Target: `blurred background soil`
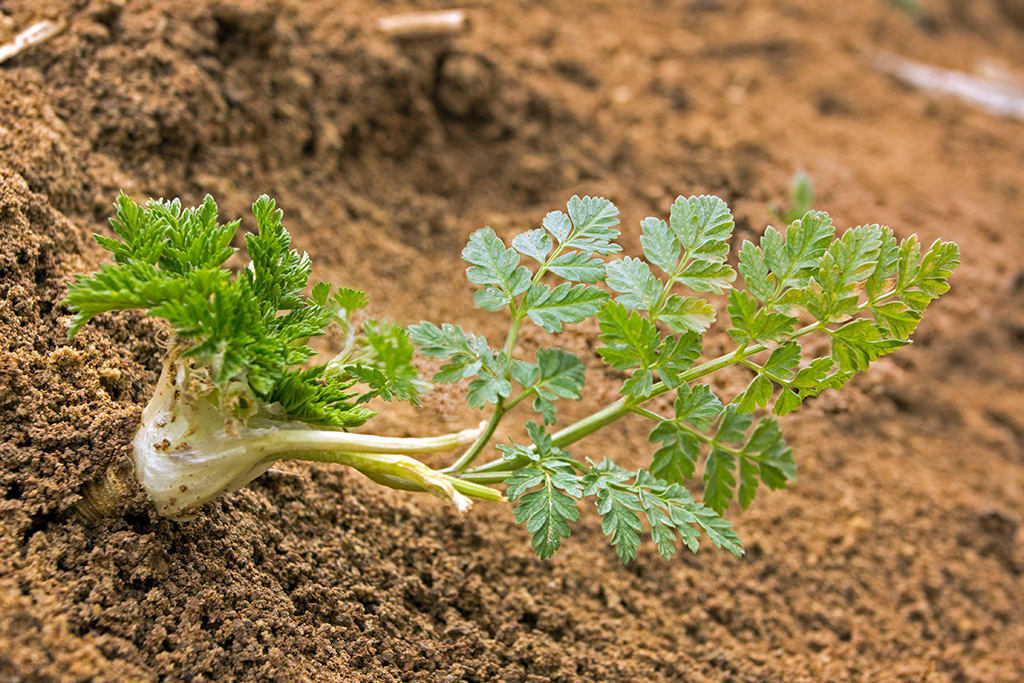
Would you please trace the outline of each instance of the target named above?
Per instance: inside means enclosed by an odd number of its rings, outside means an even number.
[[[394,40],[374,29],[378,18],[437,3],[339,1],[6,0],[0,3],[0,44],[43,18],[64,22],[62,33],[0,65],[0,681],[380,681],[1007,682],[1024,680],[1024,166],[1024,123],[908,87],[871,66],[880,51],[1021,86],[1024,75],[1024,5],[1009,0],[882,1],[706,0],[466,2],[469,30],[443,39]],[[480,504],[462,519],[434,499],[379,489],[350,471],[312,464],[283,465],[181,525],[155,517],[135,490],[112,517],[86,524],[74,513],[84,486],[127,462],[130,437],[157,373],[164,327],[137,314],[105,315],[68,343],[63,292],[72,273],[91,271],[104,258],[88,235],[106,232],[111,202],[121,188],[136,198],[215,195],[226,219],[244,215],[259,193],[276,196],[297,247],[313,254],[317,277],[368,291],[371,317],[456,323],[489,335],[503,334],[501,318],[474,310],[459,254],[469,232],[488,223],[504,236],[534,225],[574,193],[608,196],[621,207],[626,251],[639,253],[639,219],[665,213],[676,194],[718,193],[737,217],[736,242],[756,238],[788,200],[791,178],[801,168],[815,181],[815,208],[829,211],[841,227],[879,221],[923,240],[955,239],[964,252],[952,293],[930,309],[912,347],[882,361],[843,394],[825,395],[783,422],[801,469],[798,483],[732,516],[748,546],[742,560],[708,549],[664,563],[648,545],[630,567],[621,568],[590,511],[556,558],[541,564],[505,505]],[[422,411],[386,406],[374,428],[395,435],[439,433],[478,421],[453,392],[437,392]],[[644,426],[627,420],[575,448],[576,455],[641,465],[651,451]],[[589,394],[576,415],[612,400],[617,386],[595,363],[596,326],[583,325],[561,342],[587,359]]]

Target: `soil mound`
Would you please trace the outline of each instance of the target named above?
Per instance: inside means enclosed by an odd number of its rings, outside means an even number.
[[[870,66],[877,51],[1011,81],[1024,75],[1024,37],[1018,2],[988,0],[966,3],[850,3],[682,0],[636,3],[521,2],[469,7],[470,29],[449,37],[397,41],[375,30],[375,18],[411,7],[364,2],[11,1],[0,7],[0,44],[41,18],[60,19],[64,31],[0,66],[0,681],[745,681],[991,682],[1024,680],[1024,448],[1024,237],[1016,227],[1024,213],[1024,124],[906,88]],[[480,504],[462,519],[433,499],[381,490],[351,472],[314,465],[283,465],[180,525],[154,516],[140,491],[128,490],[112,516],[86,522],[78,510],[93,481],[124,469],[138,415],[156,378],[165,329],[135,314],[106,315],[67,341],[66,282],[102,259],[88,235],[103,232],[114,196],[216,197],[225,216],[242,216],[262,192],[276,197],[298,247],[312,252],[318,277],[369,291],[373,317],[454,322],[490,334],[500,325],[474,309],[459,254],[468,233],[487,222],[500,233],[532,225],[574,193],[609,196],[619,205],[628,231],[646,214],[663,214],[676,194],[715,193],[737,212],[737,240],[756,237],[786,201],[790,177],[801,168],[815,179],[815,207],[829,211],[840,225],[886,221],[902,236],[955,239],[966,255],[951,296],[935,307],[909,348],[839,395],[824,395],[783,424],[801,466],[798,484],[733,517],[749,549],[742,560],[709,550],[665,564],[649,546],[629,568],[620,567],[591,514],[553,561],[539,563],[506,506]],[[438,395],[424,411],[390,408],[375,425],[395,435],[435,432],[479,420],[454,397]],[[648,434],[627,420],[596,443],[581,442],[578,455],[644,461]],[[609,401],[615,387],[591,376],[592,408]],[[583,330],[569,341],[591,357],[595,330]],[[623,237],[628,249],[640,249],[634,231]]]

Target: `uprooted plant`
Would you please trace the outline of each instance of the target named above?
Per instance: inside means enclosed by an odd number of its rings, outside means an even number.
[[[672,557],[679,542],[696,552],[702,531],[717,546],[742,554],[742,543],[722,514],[735,500],[746,509],[761,484],[778,490],[795,478],[795,463],[776,420],[763,413],[786,414],[826,389],[837,389],[879,357],[907,344],[927,305],[948,289],[947,279],[960,262],[956,244],[938,241],[925,251],[913,235],[899,243],[890,228],[877,225],[856,226],[837,237],[827,214],[810,211],[781,231],[768,227],[758,245],[744,241],[737,258],[746,289],[732,288],[737,272],[727,262],[734,221],[724,201],[712,196],[678,197],[667,221],[648,217],[641,222],[643,258],[619,257],[617,208],[604,198],[572,197],[565,212],[550,212],[539,227],[514,236],[509,248],[490,227],[473,232],[463,253],[478,307],[507,313],[511,322],[501,348],[455,325],[424,322],[409,329],[377,320],[354,325],[351,315],[367,303],[364,293],[319,282],[305,295],[311,268],[309,257],[294,250],[274,202],[264,195],[252,206],[259,232],[245,235],[250,264],[237,273],[225,268],[238,222],[220,224],[213,198],[189,210],[176,201],[150,201],[144,208],[121,194],[112,224],[119,239],[96,237],[116,262],[73,282],[66,300],[75,313],[69,335],[102,312],[140,308],[169,321],[175,330],[162,373],[133,442],[135,474],[161,514],[181,519],[221,493],[242,487],[283,458],[344,464],[391,488],[430,492],[465,510],[471,498],[502,500],[497,484],[515,504],[515,520],[526,525],[538,556],[548,558],[569,535],[581,500],[594,498],[605,532],[623,563],[635,557],[645,525],[663,557]],[[365,404],[375,398],[417,403],[427,387],[414,365],[414,349],[446,361],[432,382],[467,382],[468,405],[490,410],[480,427],[438,437],[398,438],[349,433],[374,415]],[[564,349],[540,347],[531,360],[513,357],[520,327],[529,320],[554,337],[567,325],[597,316],[601,359],[624,377],[619,400],[558,431],[557,400],[581,398],[585,377],[582,359]],[[633,472],[610,460],[576,460],[565,448],[630,413],[652,420],[650,466]],[[702,335],[717,319],[713,305],[685,292],[727,294],[732,349],[714,358],[703,355]],[[530,443],[498,444],[499,456],[478,465],[501,421],[526,400],[539,417],[525,424]],[[752,381],[726,403],[701,379],[730,366],[745,368]],[[334,324],[344,333],[343,349],[327,362],[312,366],[310,340]],[[467,447],[445,470],[433,470],[412,455]],[[814,358],[802,341],[812,335],[828,340],[829,355]],[[651,399],[674,391],[671,414],[659,414]],[[683,486],[701,471],[702,501]]]

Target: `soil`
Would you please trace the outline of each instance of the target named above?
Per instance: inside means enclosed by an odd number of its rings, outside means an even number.
[[[62,33],[0,65],[0,681],[383,681],[1004,682],[1024,680],[1024,239],[1024,124],[904,86],[872,69],[872,55],[882,50],[946,68],[1024,78],[1024,19],[1013,0],[922,0],[919,18],[881,0],[835,3],[798,0],[465,3],[470,29],[456,36],[398,41],[376,31],[376,18],[436,4],[311,1],[8,0],[0,4],[0,43],[42,18],[64,21]],[[383,490],[350,471],[316,464],[282,465],[183,524],[156,517],[139,490],[126,490],[108,517],[86,522],[78,510],[93,481],[126,467],[130,438],[157,374],[165,328],[138,314],[104,315],[69,342],[64,294],[72,274],[93,270],[104,257],[88,236],[104,232],[116,192],[196,201],[211,192],[227,217],[243,216],[261,192],[277,198],[298,247],[313,253],[317,277],[367,290],[373,302],[369,316],[454,322],[488,335],[502,335],[502,320],[474,309],[459,253],[469,232],[487,223],[504,235],[534,224],[574,193],[608,196],[622,209],[626,250],[638,252],[637,222],[645,215],[664,215],[676,194],[716,193],[729,201],[737,218],[737,241],[756,237],[788,199],[790,179],[802,168],[814,179],[816,206],[842,225],[884,221],[903,235],[957,240],[965,257],[951,293],[929,311],[912,347],[880,362],[854,386],[811,402],[783,424],[800,462],[800,481],[731,517],[748,545],[741,560],[709,548],[665,563],[645,544],[637,561],[623,569],[603,540],[596,514],[587,513],[559,555],[540,563],[505,505],[479,504],[463,518],[430,497]],[[397,435],[439,433],[479,420],[455,395],[437,393],[420,412],[390,406],[374,424],[377,431]],[[643,425],[626,421],[575,448],[576,455],[642,464],[649,450]],[[616,384],[592,370],[583,412],[612,400]],[[562,342],[592,360],[595,329],[583,325]]]

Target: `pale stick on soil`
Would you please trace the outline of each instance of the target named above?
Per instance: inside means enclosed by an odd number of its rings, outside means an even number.
[[[394,38],[405,39],[450,35],[463,31],[468,25],[467,17],[462,10],[444,10],[439,11],[408,13],[384,17],[375,22],[377,29],[383,33]]]
[[[977,105],[994,114],[1024,120],[1024,90],[1002,82],[953,70],[940,68],[909,60],[889,53],[875,52],[870,57],[873,66],[880,71],[888,74],[909,85],[930,91],[954,95],[965,101]]]
[[[47,20],[32,25],[24,31],[15,36],[13,40],[0,46],[0,64],[18,54],[27,48],[45,41],[57,34],[63,29],[63,24]]]

